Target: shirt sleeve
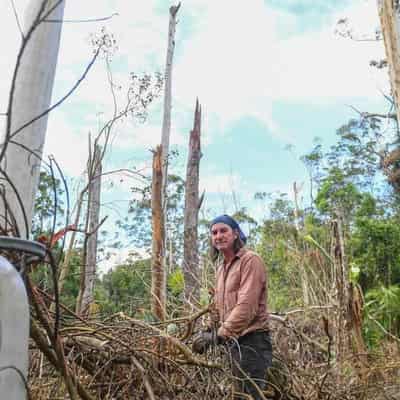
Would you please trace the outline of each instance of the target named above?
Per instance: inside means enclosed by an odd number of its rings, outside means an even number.
[[[260,296],[262,291],[266,284],[266,275],[265,266],[260,257],[254,254],[244,261],[241,267],[241,274],[239,290],[238,291],[237,302],[226,320],[221,326],[218,331],[218,335],[225,337],[239,337],[242,332],[250,325],[258,311]]]

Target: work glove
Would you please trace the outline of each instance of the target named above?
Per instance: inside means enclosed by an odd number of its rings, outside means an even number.
[[[193,352],[200,354],[204,354],[213,344],[216,344],[216,336],[214,332],[210,331],[202,331],[195,335],[195,336],[192,343],[192,348]]]

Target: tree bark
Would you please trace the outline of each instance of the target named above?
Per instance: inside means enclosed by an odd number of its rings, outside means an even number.
[[[69,272],[70,263],[71,259],[74,249],[76,235],[77,231],[75,230],[71,233],[71,238],[63,261],[61,265],[58,280],[58,287],[60,295],[62,294],[64,283],[67,276]],[[78,200],[77,207],[74,224],[77,227],[79,223],[81,212],[83,202],[83,198],[84,192],[81,192]]]
[[[332,240],[331,255],[334,262],[334,278],[333,297],[335,300],[335,342],[334,340],[336,360],[339,372],[338,379],[339,383],[341,382],[343,370],[343,364],[348,354],[351,334],[349,319],[349,290],[348,267],[345,254],[342,222],[342,218],[339,214],[337,219],[332,222],[331,226],[332,232],[331,236]]]
[[[400,123],[400,41],[400,12],[398,2],[391,0],[378,0],[377,3],[383,37],[384,41],[387,60],[389,68],[389,73],[392,90],[396,108],[397,119]]]
[[[162,204],[162,150],[161,146],[157,146],[153,156],[152,197],[151,195],[152,218],[152,291],[151,308],[153,315],[161,321],[165,320],[166,292],[166,278],[164,262],[164,241],[165,235],[164,216]]]
[[[400,123],[400,7],[398,1],[392,0],[378,0],[378,9],[381,25],[389,71],[389,75],[396,112],[397,121]],[[387,177],[389,182],[397,192],[400,192],[400,166],[399,147],[390,152],[387,157],[383,160],[382,164],[384,172]]]
[[[310,299],[309,286],[308,277],[303,257],[301,257],[301,261],[299,265],[301,280],[304,306],[306,307],[310,306]],[[302,225],[300,223],[300,214],[298,198],[299,193],[302,189],[297,186],[296,180],[293,184],[294,204],[294,222],[297,233],[300,235],[302,229]],[[297,248],[297,243],[296,246]]]
[[[172,75],[173,59],[175,44],[176,15],[180,7],[180,3],[176,6],[171,6],[169,10],[170,15],[169,22],[168,40],[165,72],[164,93],[163,117],[161,141],[162,153],[162,204],[165,213],[166,207],[166,195],[168,175],[168,163],[169,147],[171,123],[172,86]]]
[[[84,249],[84,261],[81,272],[80,287],[80,292],[78,298],[78,314],[85,315],[89,313],[90,306],[93,302],[94,298],[94,286],[96,275],[97,247],[97,232],[100,220],[100,201],[101,193],[102,153],[99,145],[95,143],[93,157],[88,166],[89,179],[88,194],[87,227]]]
[[[199,306],[200,288],[199,259],[198,248],[198,230],[199,194],[199,168],[201,156],[201,147],[200,143],[201,129],[201,108],[197,99],[194,117],[194,126],[190,134],[188,158],[186,176],[185,199],[184,222],[184,246],[183,269],[185,284],[185,298],[190,306]]]
[[[152,313],[160,320],[164,320],[165,316],[166,294],[166,274],[165,257],[166,237],[165,233],[167,201],[168,167],[168,162],[171,120],[172,88],[172,75],[173,57],[175,45],[175,38],[176,16],[180,7],[180,3],[176,6],[171,6],[169,10],[170,15],[165,73],[164,90],[163,120],[161,138],[161,144],[154,153],[153,162],[152,201],[152,223],[153,227],[152,250]]]
[[[47,125],[47,115],[29,123],[48,109],[50,105],[59,47],[62,23],[54,23],[38,22],[57,4],[57,0],[31,0],[27,8],[24,27],[22,32],[24,36],[14,72],[7,113],[7,125],[0,149],[4,156],[1,163],[3,177],[14,185],[15,191],[7,181],[4,186],[5,195],[0,204],[0,224],[4,234],[11,230],[11,234],[28,238],[30,234],[34,201],[39,181],[40,166]],[[63,16],[65,1],[61,1],[47,17],[53,19],[62,20]],[[37,27],[32,30],[33,25]],[[21,129],[26,124],[28,125]]]

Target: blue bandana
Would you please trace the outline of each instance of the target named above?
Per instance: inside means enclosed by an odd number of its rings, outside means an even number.
[[[221,223],[225,224],[229,226],[234,230],[236,230],[239,232],[239,236],[242,242],[246,244],[247,238],[245,234],[244,234],[239,225],[233,218],[225,214],[220,216],[219,216],[212,220],[210,227],[211,228],[214,224]]]

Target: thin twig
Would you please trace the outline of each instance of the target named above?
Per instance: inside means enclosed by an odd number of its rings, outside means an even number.
[[[90,19],[65,19],[61,20],[55,19],[46,19],[45,22],[54,23],[84,23],[99,22],[106,21],[111,19],[115,16],[119,16],[119,13],[113,13],[112,15],[105,17],[96,18]]]
[[[13,11],[16,21],[19,31],[21,35],[22,40],[24,40],[25,39],[22,28],[16,8],[14,0],[10,0],[12,5]]]

